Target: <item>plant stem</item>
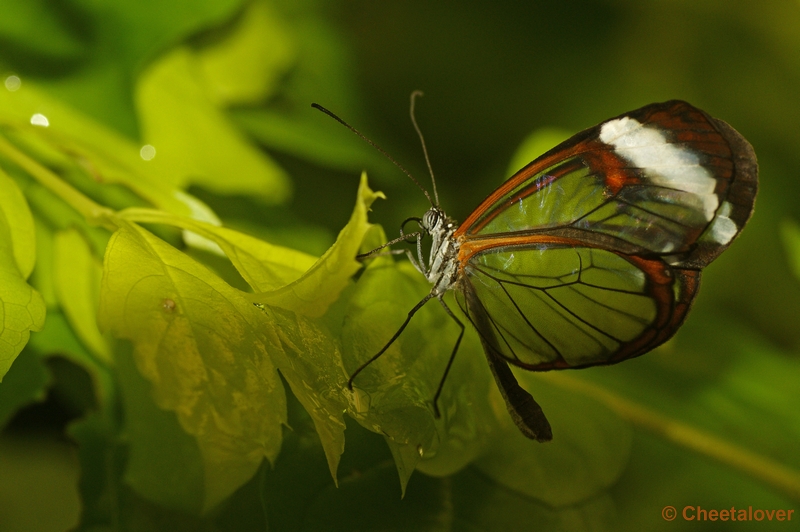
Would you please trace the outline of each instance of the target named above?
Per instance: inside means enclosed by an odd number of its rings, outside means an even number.
[[[113,222],[114,211],[95,202],[66,182],[53,172],[18,149],[4,137],[0,134],[0,154],[4,155],[34,179],[55,194],[79,213],[90,223],[103,226],[113,231],[117,228]]]
[[[563,374],[547,374],[548,381],[567,389],[573,390],[600,401],[634,425],[648,430],[679,446],[686,448],[743,472],[780,491],[794,501],[800,501],[800,473],[780,463],[674,419],[642,406],[592,383]]]

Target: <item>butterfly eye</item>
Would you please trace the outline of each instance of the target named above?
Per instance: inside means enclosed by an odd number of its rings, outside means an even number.
[[[423,217],[422,224],[423,228],[429,231],[433,229],[439,223],[440,217],[440,213],[437,211],[432,209],[427,211]]]

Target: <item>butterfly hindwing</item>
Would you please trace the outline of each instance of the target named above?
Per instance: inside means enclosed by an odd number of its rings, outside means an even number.
[[[578,242],[544,243],[534,246],[530,242],[516,246],[486,250],[471,259],[458,292],[472,295],[458,298],[460,305],[493,353],[518,366],[534,370],[561,369],[613,363],[645,353],[668,339],[683,321],[698,285],[700,271],[676,268],[659,259],[648,259],[607,250],[581,246]]]

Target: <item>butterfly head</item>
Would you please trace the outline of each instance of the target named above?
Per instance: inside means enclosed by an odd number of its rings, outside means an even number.
[[[433,206],[424,214],[420,222],[421,227],[424,232],[430,235],[434,236],[438,233],[452,233],[457,227],[456,221],[451,218],[440,208],[436,206]]]
[[[436,207],[431,207],[423,216],[421,223],[422,229],[429,234],[434,232],[439,229],[439,227],[446,217],[445,213]]]

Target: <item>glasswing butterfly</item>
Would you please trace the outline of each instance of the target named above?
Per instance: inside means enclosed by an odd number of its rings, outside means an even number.
[[[416,256],[405,250],[413,265],[432,283],[431,291],[415,306],[387,345],[352,374],[348,384],[396,340],[417,311],[431,299],[437,299],[461,330],[432,403],[439,418],[437,401],[464,333],[464,326],[442,298],[453,289],[460,309],[477,331],[493,375],[515,424],[525,436],[540,441],[552,440],[551,426],[534,398],[518,384],[508,364],[534,371],[578,368],[611,364],[644,354],[672,337],[684,320],[697,293],[701,270],[722,253],[740,232],[752,213],[757,190],[758,170],[754,148],[731,126],[680,100],[648,105],[605,121],[579,133],[529,163],[489,195],[460,225],[440,208],[434,180],[434,199],[410,174],[379,147],[328,110],[312,103],[381,151],[422,189],[432,206],[421,218],[408,218],[418,223],[419,231],[405,234],[358,258],[362,260],[400,241],[416,241]],[[433,240],[427,262],[420,243],[422,236]],[[413,111],[416,92],[412,95],[411,120],[419,133]]]

